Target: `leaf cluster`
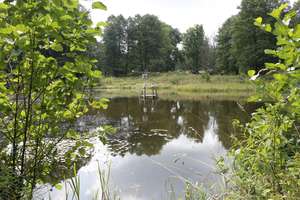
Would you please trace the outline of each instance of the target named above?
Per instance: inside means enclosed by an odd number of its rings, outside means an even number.
[[[275,19],[275,24],[265,23],[262,17],[257,18],[254,23],[261,29],[274,35],[277,40],[277,49],[264,51],[268,54],[278,58],[278,63],[265,63],[264,76],[261,72],[249,71],[248,74],[255,80],[261,79],[258,83],[259,93],[252,100],[259,100],[271,102],[264,107],[257,110],[252,116],[251,121],[242,128],[245,136],[246,140],[237,143],[232,150],[232,155],[234,159],[233,168],[233,174],[231,182],[232,189],[227,199],[297,199],[300,195],[300,136],[299,132],[300,118],[300,77],[299,60],[300,56],[299,49],[300,45],[299,24],[292,28],[289,23],[296,13],[293,9],[285,12],[289,4],[283,4],[268,14]]]
[[[76,144],[71,153],[78,152],[81,156],[85,152],[83,147],[90,147],[90,144],[81,140],[81,134],[72,125],[91,108],[101,109],[106,107],[107,101],[93,99],[89,92],[95,83],[101,76],[101,72],[95,69],[95,64],[98,60],[93,59],[86,53],[87,47],[96,42],[95,37],[100,35],[101,26],[93,27],[88,12],[81,8],[78,0],[24,1],[5,1],[0,3],[0,92],[0,126],[1,144],[0,153],[1,157],[0,166],[0,171],[7,171],[13,181],[0,187],[0,196],[10,194],[11,199],[31,198],[34,187],[53,171],[58,160],[60,143],[66,139],[74,140]],[[102,3],[96,1],[92,4],[94,9],[107,9]],[[24,196],[28,191],[30,196]]]

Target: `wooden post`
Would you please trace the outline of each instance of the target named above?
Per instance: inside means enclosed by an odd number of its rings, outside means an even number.
[[[151,84],[152,96],[153,98],[157,98],[158,96],[157,92],[157,88],[156,84],[151,83],[153,84]]]
[[[143,94],[142,93],[144,99],[145,98],[147,97],[147,82],[148,74],[147,73],[143,73],[142,75],[142,79],[144,79]]]
[[[153,99],[155,96],[154,90],[154,86],[155,85],[151,84],[152,96]]]
[[[146,84],[145,82],[143,90],[143,95],[145,99],[147,94],[146,89]]]

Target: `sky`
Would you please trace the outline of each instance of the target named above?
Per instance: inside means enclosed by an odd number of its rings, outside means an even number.
[[[91,14],[93,22],[105,21],[110,14],[118,15],[121,14],[125,17],[133,16],[137,14],[153,14],[159,17],[159,19],[175,28],[178,28],[181,32],[185,32],[188,28],[201,23],[204,27],[205,32],[208,37],[212,39],[218,32],[218,30],[229,17],[238,13],[239,12],[238,7],[242,0],[101,0],[106,5],[108,9],[107,11],[93,10]],[[88,10],[91,6],[92,0],[81,0],[81,2]]]

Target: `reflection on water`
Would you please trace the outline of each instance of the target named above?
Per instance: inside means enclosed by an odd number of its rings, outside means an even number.
[[[247,120],[247,114],[240,109],[235,102],[223,101],[165,101],[161,100],[155,101],[141,101],[136,98],[117,98],[110,102],[109,109],[101,113],[92,113],[84,117],[79,124],[79,128],[91,130],[97,126],[106,123],[118,128],[117,133],[109,138],[108,142],[105,146],[96,138],[94,154],[89,162],[78,171],[81,183],[81,199],[91,199],[99,187],[99,183],[97,175],[98,162],[103,169],[111,162],[111,184],[115,187],[122,199],[127,200],[169,199],[173,195],[172,191],[176,191],[176,197],[183,196],[184,182],[188,180],[201,183],[208,187],[219,184],[220,178],[214,173],[215,158],[226,153],[231,144],[230,136],[233,132],[232,123],[233,119]],[[54,189],[51,193],[52,199],[65,199],[64,192]],[[252,108],[250,105],[245,105],[245,109],[250,112]]]

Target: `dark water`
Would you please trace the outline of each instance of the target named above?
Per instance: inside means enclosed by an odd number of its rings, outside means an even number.
[[[232,119],[238,119],[244,122],[248,120],[249,114],[254,109],[253,105],[243,104],[244,112],[237,103],[232,101],[178,101],[152,100],[141,101],[137,98],[119,98],[112,99],[107,110],[100,113],[92,113],[83,118],[79,124],[81,128],[91,130],[99,125],[110,124],[117,128],[117,133],[109,138],[105,146],[98,139],[94,139],[95,149],[92,157],[78,172],[80,180],[81,199],[91,199],[100,187],[97,173],[98,165],[103,169],[111,168],[111,186],[123,200],[171,199],[171,196],[182,197],[186,181],[196,182],[211,190],[216,190],[220,187],[221,179],[215,172],[215,159],[225,155],[231,145],[231,135],[236,134],[232,127]],[[59,191],[55,189],[49,194],[54,199],[65,199],[64,190]]]

